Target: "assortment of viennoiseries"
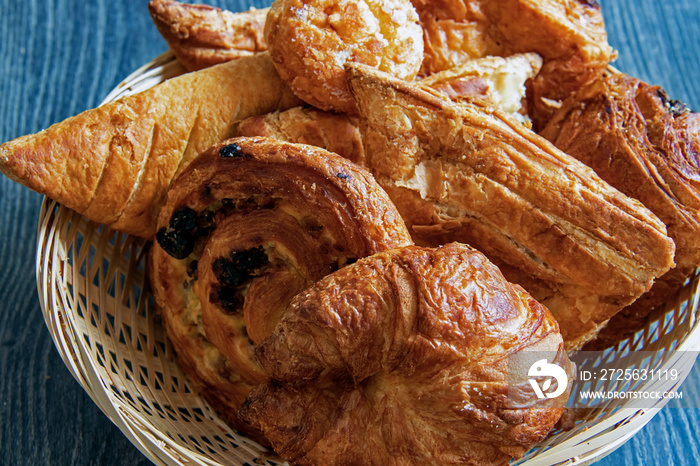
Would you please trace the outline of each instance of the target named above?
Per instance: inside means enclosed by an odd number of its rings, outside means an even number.
[[[658,88],[609,67],[616,55],[608,43],[599,4],[582,0],[277,0],[268,8],[235,13],[208,6],[153,0],[147,6],[157,28],[187,72],[144,91],[121,98],[0,146],[0,170],[8,177],[103,225],[150,240],[148,272],[156,306],[180,364],[196,389],[229,425],[269,447],[292,464],[507,464],[546,437],[564,413],[564,404],[548,398],[515,407],[509,404],[508,357],[526,350],[547,350],[569,370],[567,351],[608,347],[635,331],[673,296],[700,262],[700,117]]]

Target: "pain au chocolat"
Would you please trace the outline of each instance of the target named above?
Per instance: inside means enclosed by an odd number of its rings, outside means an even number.
[[[565,101],[540,134],[559,148],[591,167],[604,180],[626,194],[640,201],[666,224],[669,236],[676,242],[675,267],[659,278],[650,290],[612,319],[595,342],[596,347],[605,347],[630,335],[640,328],[649,314],[669,301],[696,267],[700,266],[700,164],[697,157],[700,152],[700,116],[678,101],[672,101],[660,87],[651,85],[623,73],[612,74],[587,86]]]

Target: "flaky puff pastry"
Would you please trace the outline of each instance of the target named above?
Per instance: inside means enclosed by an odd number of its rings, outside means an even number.
[[[455,243],[434,249],[411,246],[376,254],[335,272],[295,298],[273,332],[256,350],[260,363],[273,380],[253,391],[241,411],[241,417],[263,431],[277,452],[293,464],[334,465],[402,465],[447,464],[490,465],[505,464],[513,457],[521,456],[545,436],[562,414],[568,391],[558,399],[530,400],[527,406],[510,401],[516,386],[511,386],[513,366],[509,362],[518,353],[548,354],[566,370],[571,370],[554,317],[521,288],[506,281],[498,269],[480,253],[464,245]]]
[[[279,77],[269,56],[263,53],[174,77],[144,91],[118,99],[68,118],[34,134],[25,135],[0,145],[0,172],[11,179],[53,199],[96,222],[106,224],[116,230],[151,239],[156,230],[156,221],[172,180],[201,152],[213,144],[232,136],[238,120],[302,104]]]
[[[507,277],[522,286],[549,308],[558,320],[568,348],[577,348],[594,336],[609,318],[649,289],[654,280],[673,267],[674,242],[666,235],[665,225],[638,201],[623,194],[602,180],[592,169],[563,152],[507,115],[480,101],[454,103],[445,96],[355,63],[348,68],[350,87],[358,105],[366,164],[397,205],[417,244],[437,245],[452,241],[464,242],[477,248],[502,267]]]
[[[355,112],[354,103],[348,91],[344,75],[344,65],[348,62],[360,62],[377,68],[403,79],[412,79],[418,73],[423,57],[423,38],[417,15],[409,0],[276,0],[272,5],[265,24],[265,40],[279,74],[302,100],[322,110],[351,113]]]
[[[491,55],[507,56],[514,53],[535,52],[545,60],[542,69],[532,83],[528,97],[530,101],[530,111],[536,126],[541,128],[560,102],[584,85],[599,77],[616,54],[608,43],[600,5],[595,1],[573,0],[412,0],[419,14],[424,33],[425,56],[420,74],[427,75],[453,67],[470,59]]]
[[[444,93],[453,99],[470,98],[480,98],[485,99],[527,124],[521,104],[524,97],[525,82],[536,74],[541,64],[541,59],[535,54],[518,54],[508,57],[488,57],[473,60],[449,70],[435,74],[420,81],[420,83]],[[309,144],[334,152],[360,165],[365,165],[364,149],[357,116],[323,111],[312,107],[296,107],[288,110],[277,111],[244,119],[238,126],[236,136],[264,136],[290,142]]]
[[[676,246],[675,260],[676,266],[657,281],[649,292],[641,297],[611,320],[594,344],[598,347],[605,347],[633,333],[640,328],[649,313],[668,302],[695,268],[700,265],[700,155],[700,115],[690,111],[681,103],[670,99],[662,89],[622,73],[615,73],[586,87],[564,102],[541,133],[558,147],[594,169],[599,176],[624,193],[639,200],[663,221]]]
[[[235,13],[206,5],[184,3],[173,0],[151,0],[148,4],[148,10],[156,27],[178,60],[190,71],[198,70],[221,63],[268,50],[264,38],[264,25],[269,8],[249,10]]]
[[[292,297],[326,275],[362,257],[391,248],[413,244],[404,223],[390,200],[369,173],[339,156],[312,146],[290,144],[265,138],[234,138],[215,145],[196,158],[175,181],[159,217],[157,235],[149,255],[149,275],[157,309],[161,312],[166,332],[177,354],[179,363],[201,395],[232,425],[245,430],[236,420],[236,414],[250,388],[265,381],[266,375],[255,359],[252,349],[271,332]],[[247,433],[259,439],[259,435],[253,431]]]

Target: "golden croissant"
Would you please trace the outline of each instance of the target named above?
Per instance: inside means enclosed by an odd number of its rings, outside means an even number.
[[[241,418],[263,432],[277,452],[294,465],[379,465],[415,465],[436,464],[505,465],[512,457],[519,457],[544,438],[563,412],[563,403],[555,399],[531,400],[527,405],[512,402],[517,385],[512,361],[524,353],[547,355],[572,376],[556,321],[546,308],[530,297],[523,289],[506,281],[498,269],[478,252],[462,244],[452,243],[436,249],[410,246],[382,252],[360,260],[328,276],[294,298],[273,332],[255,349],[262,367],[272,380],[254,389],[240,412]],[[562,400],[567,399],[568,387],[562,386]]]

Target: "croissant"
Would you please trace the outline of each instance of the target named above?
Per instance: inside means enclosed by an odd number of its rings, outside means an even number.
[[[594,1],[572,0],[493,0],[471,1],[437,0],[413,0],[423,28],[425,48],[424,58],[420,74],[424,76],[453,67],[470,59],[491,55],[507,56],[515,53],[534,52],[540,55],[544,62],[542,69],[532,83],[528,93],[529,110],[536,127],[541,128],[560,102],[584,85],[600,77],[607,66],[615,58],[615,53],[609,44],[600,5]]]
[[[521,285],[550,309],[559,322],[568,349],[577,348],[594,336],[610,317],[649,289],[654,280],[673,267],[674,242],[667,236],[664,224],[639,202],[624,195],[607,184],[588,167],[564,153],[507,115],[480,101],[454,103],[444,96],[361,65],[348,66],[348,80],[358,106],[367,166],[388,193],[403,216],[417,244],[433,246],[453,241],[467,243],[480,250],[501,267],[508,278]]]
[[[624,193],[639,200],[666,224],[669,236],[674,240],[676,247],[674,260],[676,267],[660,277],[651,289],[627,308],[615,316],[592,344],[605,347],[637,331],[650,312],[668,302],[695,268],[700,264],[700,164],[697,157],[700,152],[700,116],[688,110],[681,102],[670,100],[662,89],[622,73],[615,73],[586,87],[564,102],[541,133],[561,149],[594,169],[599,176]]]
[[[198,154],[211,145],[234,134],[236,121],[251,116],[300,105],[299,101],[280,79],[269,56],[261,54],[172,78],[152,88],[80,113],[35,134],[26,135],[0,145],[0,171],[11,179],[53,199],[96,222],[106,224],[119,231],[150,238],[155,232],[156,219],[171,181]]]
[[[190,71],[198,70],[221,63],[268,50],[264,38],[264,25],[269,8],[255,9],[235,13],[207,5],[182,3],[174,0],[151,0],[148,4],[148,9],[155,25],[177,59]]]
[[[412,244],[406,226],[387,196],[369,173],[337,155],[312,146],[286,143],[266,138],[234,138],[215,145],[198,156],[175,180],[159,217],[156,239],[149,253],[149,277],[156,305],[162,315],[164,326],[182,367],[198,391],[226,421],[254,436],[259,435],[237,422],[236,413],[252,387],[265,381],[267,377],[255,359],[252,348],[269,334],[292,297],[326,275],[360,258],[384,250]]]
[[[275,450],[292,464],[375,465],[398,464],[404,465],[447,464],[496,465],[522,455],[546,435],[562,414],[563,404],[555,398],[517,406],[511,402],[514,366],[507,362],[518,353],[547,354],[572,376],[555,318],[521,288],[506,281],[498,269],[480,253],[464,245],[455,243],[433,249],[410,246],[374,254],[331,274],[294,298],[273,332],[256,349],[257,357],[272,380],[254,389],[240,412],[241,418],[263,431]]]

